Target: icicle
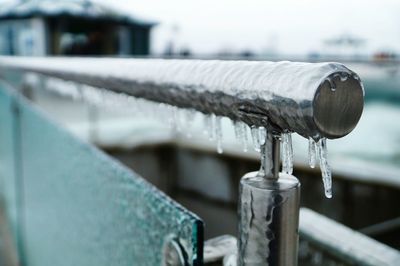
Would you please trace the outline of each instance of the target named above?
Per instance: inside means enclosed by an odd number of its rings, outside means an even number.
[[[193,137],[192,136],[191,132],[191,128],[192,128],[196,113],[194,110],[190,109],[189,110],[185,110],[185,121],[186,127],[185,125],[186,136],[189,138]]]
[[[252,126],[251,129],[251,133],[253,144],[255,151],[260,152],[260,138],[258,128],[256,126]]]
[[[203,134],[207,136],[209,135],[209,131],[211,127],[211,117],[208,115],[203,115]]]
[[[157,109],[158,109],[157,112],[156,118],[159,122],[164,123],[166,122],[164,121],[168,121],[168,114],[169,116],[168,110],[168,106],[166,104],[160,103],[159,102]]]
[[[266,128],[264,127],[259,127],[258,129],[258,133],[259,137],[257,138],[259,138],[260,146],[264,145],[266,140],[267,132]]]
[[[168,125],[170,129],[174,129],[175,128],[174,111],[174,107],[172,106],[167,106],[168,120]],[[139,106],[140,102],[138,100],[138,112],[140,112],[141,108]]]
[[[234,124],[235,134],[236,138],[242,146],[244,152],[247,152],[248,149],[247,144],[248,140],[246,124],[240,121],[235,121]]]
[[[45,77],[44,84],[44,88],[51,91],[55,92],[62,96],[67,96],[72,98],[75,99],[79,97],[79,92],[77,89],[76,83],[69,81],[65,81],[57,78]]]
[[[234,129],[236,140],[241,141],[242,135],[241,126],[240,122],[241,123],[240,121],[235,121],[233,122],[234,128]]]
[[[180,121],[179,111],[177,107],[173,107],[173,118],[175,129],[177,132],[181,132],[181,128]]]
[[[216,118],[215,114],[211,114],[213,115],[209,116],[208,127],[207,129],[208,135],[209,140],[211,141],[215,140],[216,136],[215,135],[215,126]]]
[[[311,168],[315,168],[316,162],[316,144],[314,140],[310,137],[309,136],[309,140],[308,157],[309,165]]]
[[[222,142],[222,132],[221,117],[214,116],[214,131],[215,131],[214,135],[216,139],[217,145],[217,151],[220,155],[221,154],[223,153]]]
[[[241,128],[242,134],[242,138],[241,138],[243,150],[245,152],[249,151],[248,150],[248,128],[246,124],[245,123],[241,123],[242,130]]]
[[[325,195],[328,199],[332,197],[332,181],[331,170],[327,160],[327,151],[326,138],[323,138],[318,141],[317,146],[318,150],[318,154],[322,176],[324,187]]]
[[[282,160],[282,171],[287,174],[292,174],[293,172],[293,155],[292,142],[291,133],[282,133],[281,137],[282,139],[282,154],[281,152]]]

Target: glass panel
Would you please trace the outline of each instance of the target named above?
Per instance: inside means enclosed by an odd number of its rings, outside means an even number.
[[[39,111],[19,99],[20,116],[19,122],[21,138],[22,170],[23,181],[19,190],[23,193],[23,201],[21,205],[23,216],[23,256],[28,265],[108,265],[160,265],[162,260],[162,251],[165,240],[175,236],[185,252],[190,264],[197,265],[202,264],[202,250],[203,224],[200,219],[176,203],[136,174],[95,148],[76,139],[60,127],[50,122]],[[1,138],[2,167],[12,167],[4,157],[4,149],[11,149],[3,142],[3,134]],[[0,90],[0,99],[6,98],[5,92]],[[2,104],[1,113],[6,113]]]
[[[16,130],[13,115],[15,114],[14,110],[15,102],[10,92],[6,93],[0,89],[0,187],[1,199],[6,207],[7,217],[12,227],[14,238],[18,238],[17,227],[18,221],[17,202],[18,204],[17,193],[17,188],[16,184],[17,180],[16,176],[19,175],[20,165],[16,165],[17,161],[15,157],[20,155],[15,152],[15,147],[17,144],[14,132]]]

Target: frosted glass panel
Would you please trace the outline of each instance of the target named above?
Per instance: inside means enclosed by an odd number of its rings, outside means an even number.
[[[17,226],[18,222],[18,210],[17,206],[20,203],[17,197],[18,196],[16,183],[20,180],[16,177],[20,174],[20,161],[15,159],[21,155],[16,153],[15,149],[17,144],[16,139],[13,137],[18,129],[14,118],[16,114],[14,109],[15,103],[14,99],[11,94],[5,92],[0,90],[0,188],[1,198],[7,207],[7,217],[12,228],[11,227],[14,238],[18,238],[18,230]]]
[[[202,264],[202,249],[203,225],[202,221],[166,196],[139,176],[95,148],[76,139],[60,127],[51,122],[40,112],[23,101],[19,101],[20,116],[16,121],[20,128],[20,148],[22,156],[21,170],[23,178],[18,191],[23,194],[21,207],[23,230],[22,239],[24,244],[22,249],[26,265],[60,265],[97,265],[160,265],[162,260],[162,250],[165,239],[175,236],[183,248],[190,264],[197,265]],[[13,153],[8,154],[11,135],[3,132],[0,136],[0,152],[2,168],[2,175],[12,176],[14,172],[3,170],[12,166],[8,161]],[[0,110],[1,124],[6,128],[10,126],[9,111],[2,103]],[[0,100],[4,101],[9,96],[3,88],[0,92]]]

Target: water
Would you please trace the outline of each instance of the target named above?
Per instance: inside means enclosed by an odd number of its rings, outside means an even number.
[[[325,196],[328,198],[332,198],[332,178],[330,166],[329,166],[327,158],[327,151],[326,138],[322,138],[317,142],[318,158],[319,160],[322,177],[324,188]]]

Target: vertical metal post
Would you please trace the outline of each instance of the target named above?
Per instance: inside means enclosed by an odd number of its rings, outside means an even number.
[[[280,157],[279,151],[280,142],[278,138],[268,134],[264,148],[266,152],[262,159],[262,166],[260,171],[246,174],[241,180],[240,185],[239,222],[239,238],[238,265],[283,265],[288,266],[297,265],[298,237],[299,206],[300,194],[300,183],[294,176],[286,174],[279,173]]]

